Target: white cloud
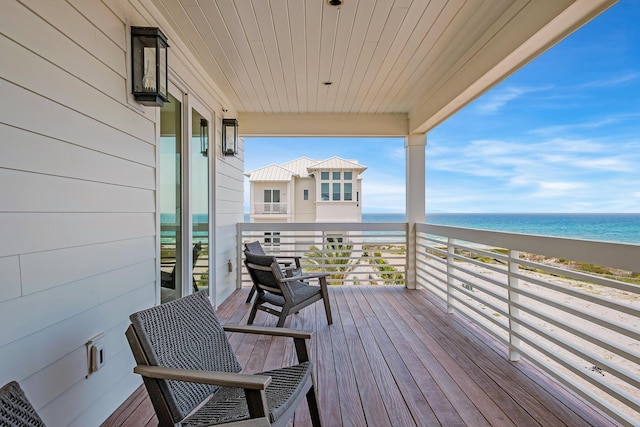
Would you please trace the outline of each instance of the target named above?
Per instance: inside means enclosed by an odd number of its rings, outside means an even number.
[[[577,88],[583,89],[594,88],[601,88],[612,87],[627,83],[634,80],[638,79],[640,76],[640,74],[636,73],[630,73],[624,75],[611,77],[610,79],[600,80],[596,80],[578,85]]]
[[[638,170],[638,165],[633,163],[622,157],[603,157],[599,158],[579,160],[574,163],[577,166],[584,168],[618,172],[634,172]]]
[[[557,192],[565,192],[580,189],[585,187],[584,183],[572,182],[547,182],[543,181],[538,183],[542,191]]]
[[[550,89],[552,86],[530,87],[524,87],[511,86],[500,89],[495,89],[484,96],[476,107],[481,114],[495,114],[504,106],[509,102],[526,94]]]
[[[545,135],[556,134],[571,131],[581,130],[588,129],[594,129],[613,124],[619,121],[615,118],[608,118],[599,120],[580,123],[575,123],[571,124],[550,126],[536,129],[532,130],[532,133],[537,134]]]

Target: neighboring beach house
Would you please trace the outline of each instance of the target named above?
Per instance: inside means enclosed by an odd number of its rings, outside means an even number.
[[[360,222],[362,215],[362,174],[367,167],[359,164],[357,160],[347,160],[337,157],[321,160],[313,160],[306,157],[302,157],[279,165],[273,164],[245,173],[250,183],[250,222]]]

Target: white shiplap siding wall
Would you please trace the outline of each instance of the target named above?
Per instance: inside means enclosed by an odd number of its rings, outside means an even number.
[[[215,304],[219,304],[223,301],[236,289],[236,269],[241,267],[237,265],[237,253],[235,244],[237,232],[237,223],[244,221],[243,212],[244,170],[243,171],[244,145],[241,137],[237,157],[229,156],[217,160],[216,187],[217,196],[216,219],[216,282]],[[229,272],[228,265],[230,260],[234,270]],[[220,138],[221,134],[216,136]]]
[[[133,359],[124,335],[130,313],[155,304],[156,256],[156,108],[143,108],[129,102],[127,74],[127,23],[161,26],[170,37],[170,71],[218,117],[221,113],[220,93],[185,48],[167,22],[157,21],[159,15],[149,1],[4,0],[0,17],[0,185],[0,329],[0,385],[17,379],[48,425],[98,426],[142,381],[132,373]],[[219,302],[235,288],[235,276],[226,273],[228,254],[235,253],[235,223],[242,219],[242,156],[215,162],[221,173],[219,191],[225,198],[216,202],[222,237],[216,231],[217,258],[215,263]],[[87,368],[85,341],[103,331],[107,362],[103,369],[85,379]]]
[[[155,111],[128,106],[126,95],[126,27],[124,21],[99,2],[77,3],[80,9],[62,1],[6,1],[0,18],[2,58],[0,85],[0,227],[3,237],[0,241],[0,320],[4,326],[0,332],[0,383],[18,379],[48,425],[98,425],[140,381],[131,374],[132,356],[123,335],[129,313],[155,303]],[[103,369],[87,378],[86,341],[101,331],[105,334],[106,363]],[[91,22],[88,16],[101,17]]]

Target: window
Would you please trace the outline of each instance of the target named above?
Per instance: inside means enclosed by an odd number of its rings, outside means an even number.
[[[344,200],[347,201],[351,201],[352,199],[352,183],[344,183]]]
[[[341,200],[341,184],[339,183],[333,183],[333,195],[332,200]]]
[[[265,246],[269,246],[271,247],[280,245],[280,232],[265,232],[264,235],[264,240]]]
[[[264,190],[264,203],[278,202],[279,204],[280,200],[280,190]]]
[[[348,249],[348,245],[344,245],[344,239],[343,235],[338,234],[334,235],[327,236],[327,240],[326,249],[332,251],[339,251]]]
[[[309,191],[308,189],[304,189],[303,192],[303,200],[307,201],[309,197]]]
[[[321,200],[326,201],[330,200],[329,199],[329,183],[322,183],[321,186]]]
[[[320,171],[321,181],[320,186],[321,193],[320,200],[325,201],[346,201],[350,202],[354,200],[353,193],[354,181],[353,183],[354,171],[341,171]]]
[[[263,195],[264,207],[263,212],[276,212],[276,213],[280,211],[280,190],[275,190],[267,189],[269,190],[264,190]]]

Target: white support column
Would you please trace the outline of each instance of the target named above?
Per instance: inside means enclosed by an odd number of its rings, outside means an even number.
[[[416,289],[416,278],[417,255],[416,242],[416,230],[415,223],[425,223],[425,160],[426,134],[412,134],[405,137],[406,167],[406,217],[408,225],[407,236],[408,243],[407,252],[407,269],[405,286],[410,289]]]

